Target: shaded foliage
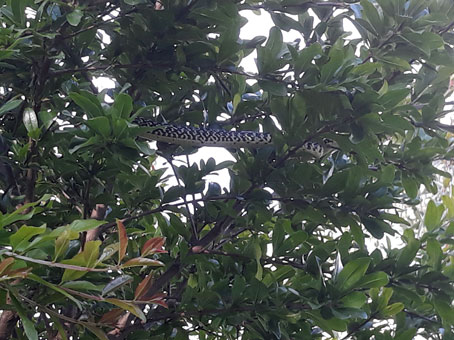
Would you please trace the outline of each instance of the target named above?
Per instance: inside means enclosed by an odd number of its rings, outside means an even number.
[[[63,1],[0,0],[0,178],[2,191],[0,225],[0,338],[95,339],[190,339],[304,339],[333,337],[361,339],[412,339],[417,333],[425,338],[453,338],[454,267],[452,249],[454,198],[446,195],[441,202],[430,201],[424,219],[426,230],[419,236],[401,215],[401,206],[418,204],[420,186],[435,194],[435,177],[450,175],[434,166],[436,161],[453,157],[447,132],[454,129],[439,122],[446,112],[446,100],[452,92],[454,6],[451,1],[292,1],[163,0]],[[142,130],[130,122],[138,115],[181,124],[221,126],[226,129],[269,131],[273,136],[273,146],[255,150],[231,150],[235,163],[208,158],[198,163],[174,164],[173,156],[191,154],[194,150],[160,146],[160,152],[172,165],[174,182],[155,166],[157,148],[136,138]],[[266,35],[249,40],[238,39],[240,30],[247,20],[240,14],[255,11],[270,14],[275,25]],[[340,149],[318,160],[300,150],[304,142],[332,138]],[[231,185],[224,189],[206,176],[227,168]],[[240,66],[241,60],[256,51],[257,74],[248,73]],[[373,249],[371,239],[401,238],[403,246],[383,245],[382,249]],[[115,82],[114,88],[99,92],[92,79],[105,76]],[[282,31],[300,31],[302,39],[285,43]],[[360,37],[351,39],[342,25],[352,23]]]

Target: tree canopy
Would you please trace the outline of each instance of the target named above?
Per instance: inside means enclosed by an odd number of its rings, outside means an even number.
[[[454,59],[454,3],[450,0],[354,0],[344,1],[264,0],[0,0],[0,311],[0,339],[370,339],[454,339],[454,295],[454,196],[437,194],[443,176],[448,190],[451,176],[439,166],[453,157],[451,127],[444,119],[452,106]],[[136,137],[144,130],[131,123],[137,115],[182,125],[270,132],[274,141],[271,147],[231,150],[234,162],[208,157],[199,162],[190,161],[195,149],[151,144]],[[251,40],[239,39],[246,12],[271,16],[275,26]],[[301,149],[306,141],[334,140],[340,148],[318,160]],[[420,203],[422,192],[433,195],[420,219],[407,217],[406,210]],[[223,169],[230,174],[230,187],[223,188],[211,174]],[[257,73],[243,68],[242,60],[256,52]],[[114,87],[100,91],[93,80],[102,76],[114,82]],[[159,154],[169,162],[171,175],[155,163]],[[286,42],[283,37],[287,31],[299,32],[300,39]],[[355,27],[353,36],[345,27]]]

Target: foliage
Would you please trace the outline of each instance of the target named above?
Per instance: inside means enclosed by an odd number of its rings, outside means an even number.
[[[425,231],[418,235],[402,216],[402,207],[418,204],[421,185],[435,195],[435,176],[450,176],[433,165],[435,161],[453,158],[447,133],[454,128],[443,124],[454,68],[454,4],[449,0],[304,1],[204,0],[116,0],[108,1],[0,0],[0,177],[2,192],[0,223],[0,338],[59,339],[307,339],[329,337],[367,339],[453,338],[454,261],[452,239],[454,232],[454,196],[444,195],[442,202],[430,201],[424,217]],[[137,138],[142,130],[130,122],[138,115],[181,124],[216,124],[226,129],[265,130],[273,134],[273,146],[254,150],[230,150],[236,162],[206,159],[198,163],[174,164],[173,156],[191,154],[194,150],[159,145],[159,153],[170,161],[175,182],[155,167],[157,148]],[[238,39],[246,12],[270,14],[275,25],[267,35],[248,40]],[[340,149],[320,160],[300,151],[305,141],[335,140]],[[224,168],[230,172],[230,187],[224,189],[206,176]],[[255,51],[258,74],[246,73],[239,63]],[[115,80],[115,87],[99,92],[93,81],[96,76]],[[391,242],[373,250],[371,239],[401,239],[404,245],[397,247]],[[302,40],[284,43],[282,31],[300,31]],[[352,38],[343,27],[348,22],[356,28],[360,38]]]

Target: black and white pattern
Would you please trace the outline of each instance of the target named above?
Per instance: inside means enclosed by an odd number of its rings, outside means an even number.
[[[142,127],[149,127],[150,129],[139,135],[146,139],[180,145],[200,147],[205,146],[214,146],[232,148],[255,148],[272,144],[271,134],[252,131],[229,131],[181,126],[165,123],[158,123],[152,120],[141,117],[138,117],[132,122]],[[319,158],[323,156],[325,152],[334,147],[335,142],[326,138],[322,140],[326,147],[316,142],[306,142],[303,146],[304,150]]]

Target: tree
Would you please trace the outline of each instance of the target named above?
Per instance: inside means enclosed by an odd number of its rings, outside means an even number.
[[[450,78],[454,72],[454,4],[448,0],[275,1],[233,0],[118,0],[106,1],[0,0],[0,166],[2,194],[0,224],[0,339],[285,339],[337,338],[350,339],[454,338],[454,264],[452,238],[454,231],[454,197],[445,194],[442,202],[430,201],[424,216],[424,230],[419,235],[402,215],[406,207],[418,204],[421,185],[435,195],[439,176],[451,177],[436,167],[437,162],[453,157],[449,132],[454,128],[439,121],[449,113]],[[159,145],[159,149],[136,137],[144,130],[131,123],[135,116],[163,118],[168,122],[198,126],[216,123],[226,129],[265,130],[273,135],[273,147],[231,150],[235,163],[208,158],[198,163],[175,163],[174,156],[191,154],[195,149]],[[248,40],[238,39],[246,10],[270,14],[275,25],[267,35]],[[317,160],[301,148],[308,141],[321,142],[324,137],[334,140],[340,148]],[[154,164],[158,153],[170,162],[175,182],[170,182]],[[229,189],[205,177],[223,168],[230,172]],[[256,51],[258,74],[248,73],[239,65],[243,58]],[[99,91],[92,81],[101,76],[115,81],[115,88]],[[301,41],[284,42],[282,31],[300,31]],[[352,23],[360,36],[352,39],[343,26]],[[371,239],[385,240],[380,248],[373,249]]]

